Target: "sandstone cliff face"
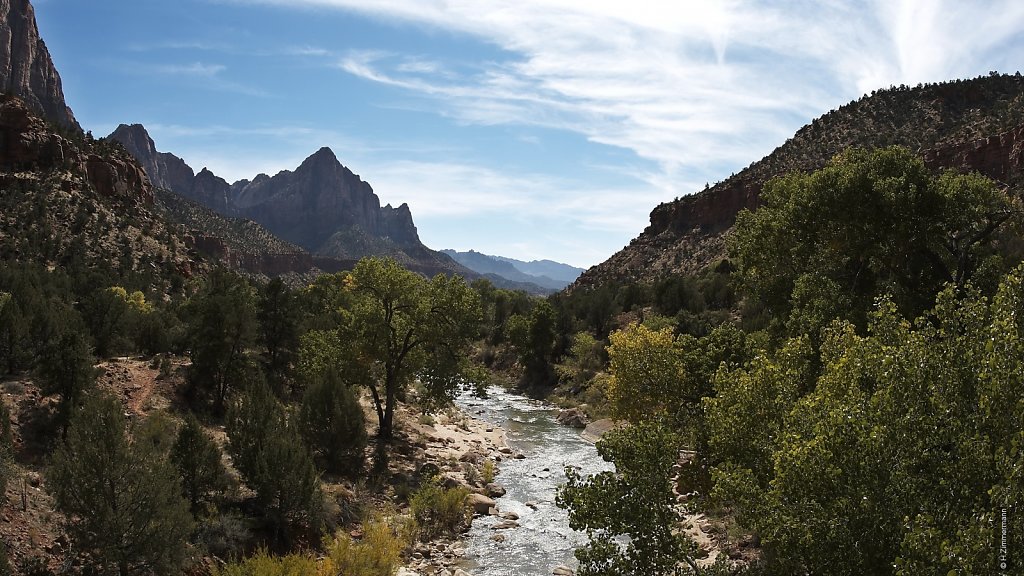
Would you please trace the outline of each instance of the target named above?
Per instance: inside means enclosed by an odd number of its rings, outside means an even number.
[[[926,165],[935,168],[953,168],[965,171],[976,171],[997,181],[1014,187],[1024,179],[1024,124],[1012,130],[999,134],[966,142],[924,151],[923,156]]]
[[[32,5],[28,0],[0,0],[0,91],[20,97],[34,110],[41,113],[48,119],[62,126],[80,130],[72,112],[65,102],[60,78],[47,49],[39,34]]]
[[[950,167],[977,172],[1011,185],[1021,181],[1024,128],[1024,78],[1016,75],[986,77],[914,88],[900,87],[870,95],[814,120],[768,156],[727,179],[703,191],[657,206],[651,213],[649,226],[636,238],[609,259],[585,272],[568,290],[583,289],[611,282],[652,282],[673,274],[695,274],[726,255],[725,239],[741,209],[756,209],[763,184],[773,177],[792,171],[808,171],[820,168],[835,155],[852,146],[874,147],[900,144],[922,154],[928,166],[935,169]]]

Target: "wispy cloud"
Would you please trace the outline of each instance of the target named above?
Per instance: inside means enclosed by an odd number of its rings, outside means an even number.
[[[772,3],[737,0],[698,2],[523,0],[519,2],[389,0],[370,3],[354,0],[251,0],[266,4],[343,9],[385,19],[411,22],[476,36],[505,50],[509,57],[474,73],[444,76],[432,75],[439,67],[421,55],[392,55],[369,51],[346,54],[338,67],[361,78],[436,99],[441,112],[465,122],[481,124],[526,123],[572,130],[600,143],[629,149],[672,170],[711,163],[737,164],[767,152],[806,120],[874,88],[974,75],[986,67],[1005,69],[1017,66],[1021,55],[1000,52],[1000,45],[1024,28],[1024,3],[1008,0],[979,4],[954,0],[797,1]]]
[[[237,81],[227,77],[228,67],[222,64],[197,61],[193,62],[155,63],[128,62],[120,61],[111,64],[124,72],[133,75],[170,78],[175,79],[190,79],[203,89],[234,93],[252,97],[267,98],[273,96],[268,91],[250,84]]]
[[[205,64],[201,62],[195,62],[188,64],[166,64],[153,66],[152,70],[159,74],[179,76],[188,76],[206,78],[213,78],[222,72],[227,68],[223,65],[217,64]]]

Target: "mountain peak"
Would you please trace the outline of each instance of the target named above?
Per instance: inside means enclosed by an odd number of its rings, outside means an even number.
[[[148,157],[156,155],[155,144],[145,128],[142,124],[125,124],[121,123],[108,137],[119,142],[137,158],[141,155]]]
[[[308,157],[303,161],[299,168],[308,167],[331,166],[340,166],[341,164],[337,157],[331,148],[324,146]]]

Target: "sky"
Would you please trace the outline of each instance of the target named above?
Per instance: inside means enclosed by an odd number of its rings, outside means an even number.
[[[1019,70],[1024,59],[1024,2],[1012,0],[745,1],[741,0],[34,0],[39,28],[62,77],[66,99],[84,128],[102,137],[121,123],[144,123],[159,149],[182,157],[197,171],[206,166],[229,182],[294,168],[322,146],[330,146],[342,163],[371,184],[383,204],[409,203],[422,241],[433,249],[470,250],[528,260],[548,258],[586,268],[601,262],[641,234],[655,205],[701,190],[767,155],[812,119],[876,89]]]

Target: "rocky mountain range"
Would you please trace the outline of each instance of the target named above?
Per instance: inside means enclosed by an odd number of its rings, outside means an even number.
[[[529,293],[550,293],[560,291],[572,282],[585,270],[549,260],[536,260],[528,262],[505,257],[488,255],[471,250],[463,252],[447,249],[441,251],[464,266],[480,274],[497,276],[509,281],[522,283],[526,286],[533,285],[536,289],[526,288]]]
[[[166,189],[215,211],[224,216],[252,220],[287,242],[294,244],[318,257],[339,260],[353,260],[372,255],[389,255],[408,267],[427,273],[465,274],[469,271],[447,256],[429,249],[420,241],[408,204],[383,206],[369,184],[340,163],[331,149],[324,147],[307,158],[294,171],[284,170],[273,176],[261,174],[251,179],[229,183],[206,168],[197,173],[180,158],[171,153],[159,152],[143,125],[121,125],[108,137],[123,145],[142,165],[156,187]]]
[[[34,10],[29,0],[0,0],[0,91],[17,96],[27,104],[30,109],[63,127],[78,129],[78,125],[71,110],[65,101],[60,77],[50,57],[49,51],[41,38],[36,24]]]
[[[867,95],[815,119],[769,155],[728,178],[704,190],[655,207],[650,216],[650,225],[636,238],[609,259],[585,272],[569,289],[589,288],[612,282],[652,282],[673,274],[692,274],[725,257],[725,239],[740,209],[758,207],[760,190],[768,179],[792,171],[811,171],[822,167],[830,158],[849,147],[876,147],[900,144],[922,155],[930,167],[937,169],[950,167],[978,172],[1014,187],[1021,183],[1024,160],[1024,79],[1019,75],[996,75],[914,87],[900,86]]]

